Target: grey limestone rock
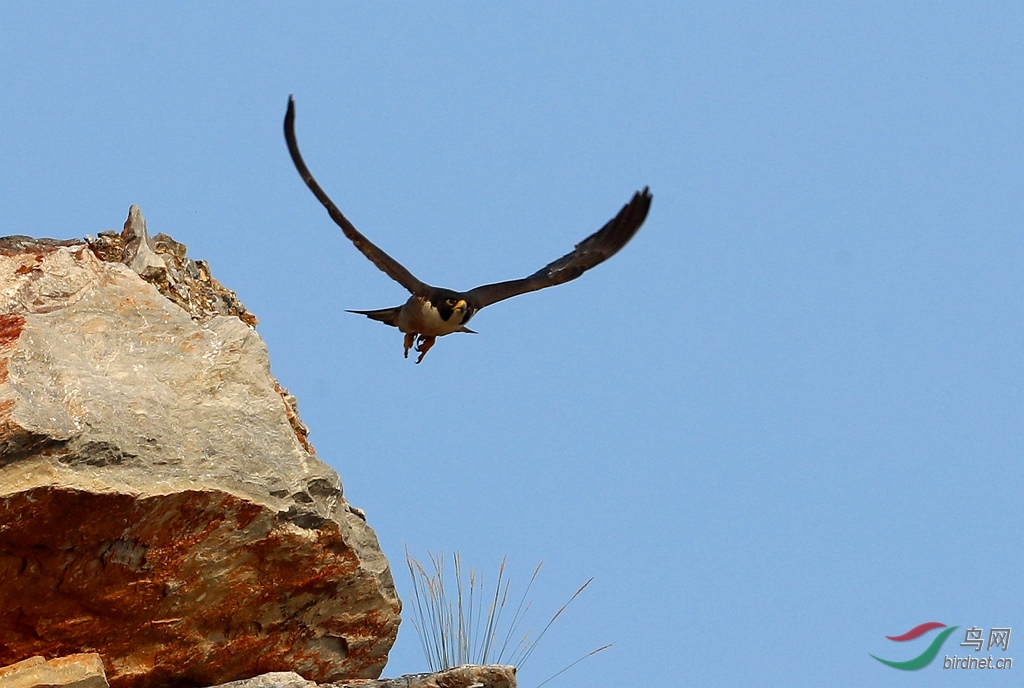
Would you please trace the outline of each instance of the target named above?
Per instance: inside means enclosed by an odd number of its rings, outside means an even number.
[[[318,684],[307,680],[293,672],[272,672],[248,679],[233,681],[212,688],[319,688]]]
[[[81,242],[0,238],[0,665],[34,656],[99,651],[112,688],[209,685],[256,673],[293,669],[317,681],[378,676],[397,633],[400,606],[388,564],[364,516],[345,501],[339,476],[315,456],[291,396],[272,378],[268,350],[252,326],[256,319],[198,263],[185,258],[183,246],[159,234],[152,247],[135,206],[123,232]]]

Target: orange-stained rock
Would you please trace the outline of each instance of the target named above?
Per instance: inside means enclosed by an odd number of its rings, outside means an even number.
[[[37,655],[51,657],[82,652],[100,653],[111,688],[181,688],[212,685],[272,671],[295,671],[318,683],[379,675],[397,633],[400,606],[387,563],[361,512],[346,503],[338,475],[314,456],[292,398],[272,379],[265,345],[248,323],[256,322],[226,290],[204,291],[212,278],[184,257],[184,247],[165,237],[158,246],[147,236],[136,208],[122,237],[107,235],[98,256],[86,243],[0,238],[0,667]],[[138,259],[140,243],[157,249]],[[134,262],[155,287],[127,267]]]

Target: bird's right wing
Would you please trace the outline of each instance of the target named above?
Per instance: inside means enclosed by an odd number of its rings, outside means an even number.
[[[649,190],[646,186],[642,191],[636,192],[630,201],[602,228],[576,245],[573,251],[558,259],[526,278],[479,286],[464,295],[476,309],[525,293],[560,284],[573,280],[618,252],[637,232],[647,216],[652,200]]]
[[[340,211],[315,180],[305,164],[299,151],[294,131],[294,121],[295,117],[294,100],[290,96],[284,123],[284,132],[289,152],[294,164],[303,180],[314,195],[327,210],[331,218],[352,242],[371,262],[413,294],[422,293],[430,287],[419,280],[407,269],[360,233]]]

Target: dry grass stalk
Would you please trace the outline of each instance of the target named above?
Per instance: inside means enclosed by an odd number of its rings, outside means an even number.
[[[509,664],[521,668],[533,653],[547,631],[578,595],[589,585],[593,578],[584,583],[555,613],[536,637],[531,637],[532,628],[518,635],[532,604],[527,598],[544,562],[537,565],[506,627],[503,623],[503,615],[509,602],[510,582],[505,576],[506,558],[501,560],[492,593],[487,591],[483,575],[472,569],[464,570],[460,554],[456,551],[452,557],[454,572],[454,590],[450,585],[446,571],[444,554],[428,553],[433,572],[429,572],[406,550],[406,558],[413,584],[413,612],[411,620],[419,638],[430,670],[435,672],[467,664]],[[608,648],[610,644],[588,653],[542,683],[546,683],[583,660]]]

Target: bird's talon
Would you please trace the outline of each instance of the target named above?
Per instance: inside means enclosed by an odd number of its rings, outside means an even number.
[[[425,336],[420,334],[418,338],[416,349],[420,354],[416,362],[418,364],[432,347],[436,340],[436,336]]]

